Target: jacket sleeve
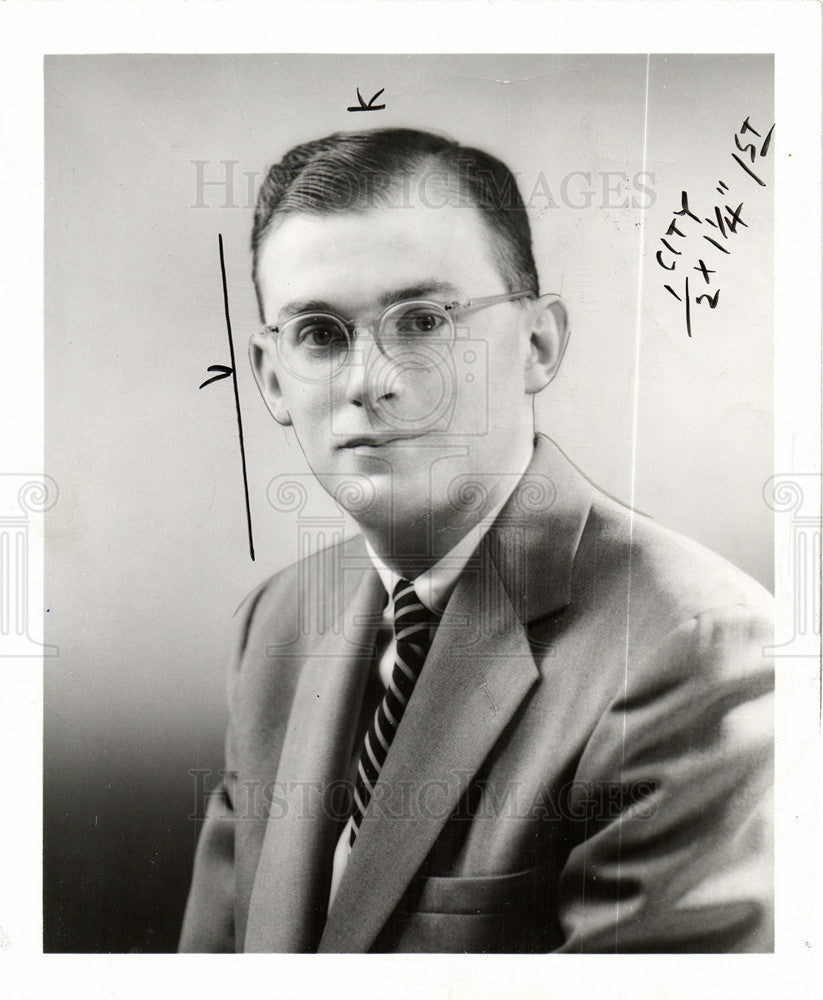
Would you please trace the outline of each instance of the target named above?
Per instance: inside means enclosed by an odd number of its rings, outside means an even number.
[[[623,689],[597,724],[581,757],[576,777],[580,789],[621,788],[620,800],[600,801],[571,850],[559,881],[559,915],[566,940],[560,952],[767,952],[773,950],[772,886],[773,668],[763,650],[773,642],[771,618],[741,606],[702,614],[677,629],[639,663],[627,661]]]
[[[179,945],[179,952],[233,952],[235,948],[234,923],[234,830],[233,811],[224,781],[209,799],[206,815],[195,858],[193,879],[187,903]]]
[[[209,953],[214,952],[234,952],[236,948],[235,923],[235,875],[234,860],[235,838],[235,816],[230,772],[224,772],[224,777],[215,791],[210,795],[195,857],[192,882],[187,902],[178,948],[179,952]],[[246,598],[236,613],[240,619],[239,634],[230,666],[227,682],[230,711],[229,729],[226,740],[227,754],[232,741],[233,691],[247,642],[252,617],[268,580]]]

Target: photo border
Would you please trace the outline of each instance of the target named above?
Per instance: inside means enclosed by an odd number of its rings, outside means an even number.
[[[634,3],[492,2],[470,7],[468,0],[366,0],[215,4],[146,2],[33,4],[12,0],[1,6],[0,115],[3,179],[0,204],[6,237],[0,249],[0,268],[15,362],[4,367],[0,397],[5,428],[1,470],[30,473],[43,469],[43,55],[61,52],[259,52],[263,44],[273,52],[534,52],[540,39],[553,52],[774,52],[776,60],[776,118],[780,154],[775,156],[775,475],[804,478],[808,508],[820,526],[820,4],[800,1]],[[738,956],[296,956],[42,955],[42,677],[35,660],[3,660],[0,706],[0,775],[14,810],[3,827],[0,878],[0,980],[14,984],[14,998],[63,993],[68,982],[83,997],[217,996],[261,978],[287,997],[313,996],[331,989],[339,997],[376,997],[389,983],[393,996],[470,997],[630,995],[634,998],[722,997],[811,996],[816,961],[814,911],[823,909],[818,873],[821,856],[815,830],[823,821],[818,794],[820,767],[819,635],[799,653],[777,659],[776,777],[778,922],[775,955]],[[785,511],[775,511],[777,642],[792,634],[796,588]],[[32,517],[32,587],[43,594],[43,548],[38,515]],[[32,603],[33,619],[41,621],[43,608]]]

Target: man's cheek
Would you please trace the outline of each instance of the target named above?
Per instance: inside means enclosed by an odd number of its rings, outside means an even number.
[[[301,443],[305,445],[322,441],[328,442],[331,435],[331,411],[327,395],[321,392],[319,398],[313,397],[306,398],[305,394],[299,393],[294,395],[289,405],[293,425]]]

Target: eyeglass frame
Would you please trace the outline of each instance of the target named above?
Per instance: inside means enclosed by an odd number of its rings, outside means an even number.
[[[365,323],[355,323],[336,313],[319,310],[313,310],[297,313],[281,325],[264,325],[260,331],[263,335],[272,336],[282,332],[283,327],[299,319],[311,316],[331,319],[338,323],[348,338],[347,354],[342,364],[316,381],[324,381],[333,379],[350,364],[351,348],[359,332],[366,328],[371,332],[376,346],[384,354],[381,344],[381,328],[386,316],[392,311],[403,305],[416,306],[433,306],[443,311],[449,321],[450,327],[449,343],[453,343],[456,338],[456,328],[453,316],[458,313],[463,314],[481,310],[496,305],[528,297],[535,299],[552,296],[561,297],[556,293],[546,293],[542,296],[536,296],[532,290],[520,290],[520,291],[470,299],[463,302],[457,300],[446,303],[428,299],[418,299],[400,300],[390,304],[373,319]],[[444,343],[445,338],[435,338],[436,342]],[[305,377],[301,373],[298,377]],[[283,361],[289,367],[288,362]]]

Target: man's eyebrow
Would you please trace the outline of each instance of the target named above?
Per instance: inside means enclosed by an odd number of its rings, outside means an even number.
[[[279,311],[277,315],[278,321],[282,322],[298,314],[308,312],[328,312],[337,313],[335,307],[329,303],[322,300],[295,300],[285,304]]]
[[[377,300],[378,308],[383,309],[396,302],[422,298],[443,297],[454,299],[459,296],[459,290],[452,284],[434,278],[411,285],[389,290],[381,294]],[[312,299],[308,300],[294,300],[285,304],[278,313],[278,322],[283,322],[296,315],[308,312],[323,312],[343,315],[338,307],[324,300]]]
[[[433,279],[389,291],[381,295],[378,300],[381,307],[385,308],[395,302],[421,298],[425,299],[434,296],[444,296],[451,299],[458,297],[459,293],[458,289],[451,283]]]

